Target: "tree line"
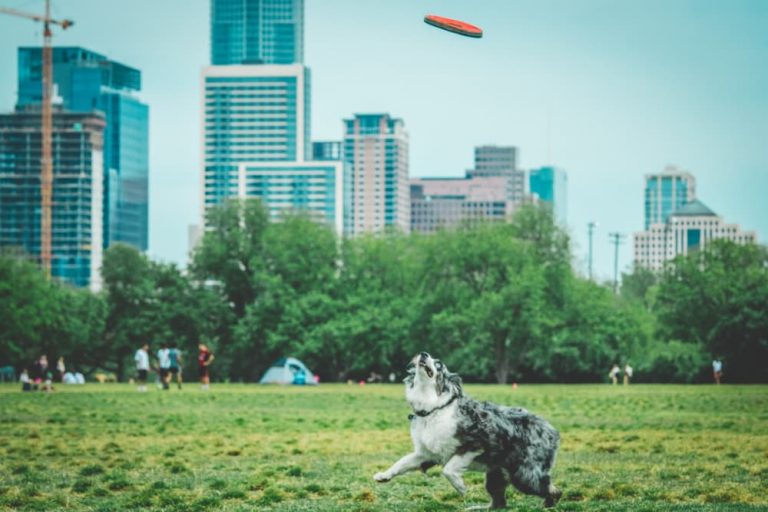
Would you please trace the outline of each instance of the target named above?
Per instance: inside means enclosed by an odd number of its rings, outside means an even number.
[[[673,260],[661,274],[638,268],[623,276],[621,294],[574,273],[569,236],[555,222],[547,207],[525,206],[506,223],[474,223],[428,235],[392,233],[351,238],[339,237],[329,228],[298,212],[273,223],[258,200],[229,201],[209,214],[209,226],[185,271],[172,264],[152,260],[128,246],[118,244],[106,250],[102,268],[104,287],[98,295],[45,279],[34,264],[17,255],[0,256],[0,366],[11,364],[19,370],[41,354],[61,356],[83,372],[111,371],[122,381],[133,375],[132,356],[138,345],[175,341],[186,353],[187,371],[193,372],[197,344],[203,342],[216,352],[213,380],[255,381],[275,359],[289,355],[301,358],[324,382],[363,378],[373,371],[380,374],[400,373],[413,354],[424,350],[434,354],[470,382],[605,382],[611,364],[630,362],[638,382],[698,382],[710,379],[712,357],[723,358],[726,382],[764,382],[768,380],[768,255],[764,247],[719,241],[698,252]]]

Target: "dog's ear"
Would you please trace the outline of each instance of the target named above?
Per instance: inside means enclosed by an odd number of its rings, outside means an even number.
[[[446,375],[446,379],[449,384],[453,386],[456,391],[457,396],[463,396],[463,390],[461,377],[455,373],[449,373]]]
[[[412,387],[414,382],[416,370],[415,364],[411,363],[407,366],[406,373],[406,377],[402,381]]]

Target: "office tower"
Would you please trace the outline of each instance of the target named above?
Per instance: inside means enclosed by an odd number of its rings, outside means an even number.
[[[525,183],[525,172],[517,168],[518,151],[516,147],[508,146],[485,145],[475,147],[474,154],[474,169],[468,170],[466,174],[468,178],[480,177],[507,176],[507,196],[510,201],[519,203],[524,201],[526,192]]]
[[[262,64],[303,64],[304,30],[304,0],[211,0],[211,64],[217,65]]]
[[[646,231],[634,233],[634,257],[636,265],[655,270],[662,270],[665,263],[679,255],[684,255],[703,248],[714,239],[727,239],[739,244],[756,243],[756,233],[742,231],[738,225],[725,223],[723,219],[698,200],[694,199],[668,215],[664,223],[653,223]]]
[[[411,231],[427,233],[456,226],[466,222],[493,220],[504,220],[512,214],[516,205],[508,199],[505,191],[507,178],[503,176],[493,176],[491,177],[459,178],[414,178],[410,180],[411,222]]]
[[[141,250],[147,250],[148,242],[148,108],[138,97],[141,86],[141,72],[135,69],[113,61],[102,55],[79,47],[55,47],[52,52],[53,68],[54,98],[65,111],[84,113],[99,111],[105,115],[103,172],[104,176],[103,243],[105,248],[115,242],[127,243]],[[23,47],[18,49],[18,94],[17,109],[40,105],[42,92],[42,56],[40,47]]]
[[[396,228],[408,233],[410,226],[410,215],[408,153],[408,137],[403,121],[386,114],[355,114],[354,118],[344,120],[345,132],[343,143],[344,181],[344,232],[352,236],[364,232],[379,232],[389,228]]]
[[[103,248],[102,240],[103,202],[103,147],[106,122],[101,113],[80,114],[55,110],[53,116],[52,148],[53,152],[51,275],[76,286],[88,286],[97,291],[101,285],[100,272]],[[0,247],[17,248],[35,258],[40,258],[41,164],[41,115],[39,107],[29,107],[14,113],[0,115]]]
[[[260,198],[276,221],[287,210],[307,210],[313,217],[327,222],[340,230],[342,197],[342,166],[340,161],[312,162],[311,158],[310,123],[310,72],[305,66],[296,65],[247,65],[211,66],[203,69],[204,155],[203,178],[203,203],[205,211],[229,198]]]
[[[339,161],[342,159],[341,150],[341,141],[317,141],[312,143],[312,160],[319,161]]]
[[[559,168],[548,166],[530,170],[530,193],[537,196],[539,200],[552,206],[555,220],[564,227],[567,221],[567,175],[565,171]]]
[[[662,173],[646,175],[645,180],[644,200],[645,208],[645,220],[644,227],[647,231],[653,224],[665,224],[670,214],[684,206],[695,198],[695,180],[694,176],[673,166],[667,166]]]

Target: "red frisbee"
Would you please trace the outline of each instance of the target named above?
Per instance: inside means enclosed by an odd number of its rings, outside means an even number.
[[[427,15],[424,19],[425,23],[429,24],[442,29],[462,35],[475,38],[481,38],[483,33],[480,28],[471,24],[457,20],[435,15]]]

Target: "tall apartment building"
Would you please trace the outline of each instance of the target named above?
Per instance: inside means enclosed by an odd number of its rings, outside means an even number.
[[[79,113],[102,112],[105,116],[103,157],[104,197],[103,243],[105,248],[115,242],[127,243],[141,250],[148,248],[148,114],[149,108],[137,97],[141,87],[141,71],[109,59],[103,55],[80,47],[54,47],[52,53],[54,90],[57,101],[64,110]],[[18,49],[18,90],[17,109],[41,105],[42,87],[42,55],[40,47],[23,47]]]
[[[366,232],[380,232],[388,228],[396,228],[408,233],[410,226],[410,206],[408,136],[403,121],[388,114],[356,114],[353,118],[344,120],[343,160],[344,168],[344,232],[350,236]]]
[[[525,199],[526,191],[525,172],[519,169],[517,164],[518,156],[518,148],[510,146],[482,145],[474,148],[474,168],[466,172],[467,178],[502,176],[507,176],[506,193],[509,200],[515,202],[521,202]]]
[[[673,166],[667,166],[662,173],[645,175],[644,200],[645,212],[644,221],[644,229],[648,230],[652,226],[656,224],[665,224],[671,214],[684,206],[695,198],[695,180],[694,176]]]
[[[101,287],[100,271],[103,249],[103,171],[105,119],[101,113],[73,113],[56,110],[53,115],[52,152],[53,156],[51,271],[52,276],[76,286],[89,286],[95,291]],[[0,247],[17,248],[37,259],[40,255],[41,207],[41,113],[39,108],[31,107],[14,113],[0,115]]]
[[[552,206],[555,219],[563,226],[567,223],[567,173],[562,169],[550,166],[546,166],[536,169],[530,170],[530,193],[538,197],[539,200]]]
[[[304,0],[211,0],[211,64],[216,65],[263,64],[292,64],[303,63],[304,31]]]
[[[416,232],[428,233],[443,229],[454,227],[463,223],[482,220],[505,220],[513,211],[516,204],[508,199],[506,192],[507,177],[503,176],[491,176],[489,177],[461,178],[414,178],[410,180],[411,222],[411,231]]]
[[[679,255],[684,255],[705,248],[707,244],[716,239],[727,239],[739,244],[756,243],[756,233],[742,231],[738,225],[725,223],[723,219],[698,200],[694,199],[668,215],[664,223],[653,223],[647,230],[634,234],[634,257],[636,265],[658,271],[663,269],[665,263]]]

